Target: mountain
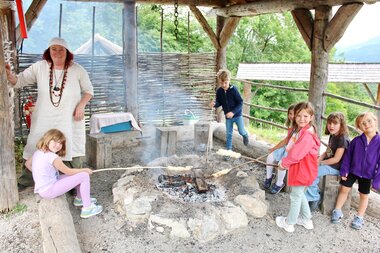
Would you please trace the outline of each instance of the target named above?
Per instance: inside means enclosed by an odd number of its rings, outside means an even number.
[[[380,36],[379,36],[365,42],[354,45],[353,46],[338,48],[334,58],[336,61],[353,62],[379,63],[380,63]]]

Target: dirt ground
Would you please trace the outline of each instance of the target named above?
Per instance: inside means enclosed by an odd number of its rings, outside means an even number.
[[[201,243],[194,239],[171,239],[166,231],[162,234],[154,230],[149,230],[146,226],[132,227],[114,209],[112,193],[112,186],[124,172],[120,171],[107,171],[93,174],[91,178],[92,188],[92,193],[104,207],[103,213],[89,219],[83,219],[79,218],[80,210],[72,206],[71,210],[79,241],[82,247],[83,252],[113,252],[117,253],[130,252],[183,252],[187,253],[200,252],[336,252],[380,252],[380,220],[367,216],[365,218],[365,225],[362,230],[357,231],[350,228],[350,222],[356,210],[351,209],[350,213],[346,213],[342,223],[337,225],[330,224],[330,217],[322,214],[318,211],[313,213],[313,220],[315,228],[311,231],[299,226],[293,234],[287,233],[277,227],[274,220],[277,215],[286,215],[289,207],[289,195],[284,192],[277,195],[266,194],[266,198],[270,204],[268,215],[261,219],[250,218],[249,226],[224,235],[206,243]],[[26,211],[8,215],[0,214],[0,252],[42,252],[42,243],[39,227],[37,203],[33,193],[29,190],[20,194],[20,203],[27,205]],[[114,167],[126,167],[138,164],[143,165],[152,160],[157,156],[153,148],[132,147],[130,148],[114,150],[113,155]],[[250,175],[254,174],[261,183],[264,176],[265,168],[251,170],[251,166],[247,165],[241,168]],[[194,153],[191,142],[186,142],[177,147],[177,153],[181,155]],[[231,162],[238,164],[246,162],[243,158]],[[222,143],[215,142],[215,148],[222,147]],[[72,202],[72,197],[68,196],[68,200]]]

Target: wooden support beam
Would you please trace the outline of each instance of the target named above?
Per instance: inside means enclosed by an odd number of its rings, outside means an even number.
[[[315,9],[320,6],[334,6],[347,4],[355,2],[358,3],[366,3],[371,4],[380,1],[380,0],[367,0],[362,1],[348,0],[315,0],[311,1],[303,0],[286,0],[288,1],[280,0],[273,0],[269,1],[265,0],[259,0],[245,4],[238,4],[227,7],[217,8],[212,11],[218,16],[231,17],[235,17],[252,16],[273,13],[281,13],[289,11],[296,9]]]
[[[347,28],[358,12],[359,12],[363,5],[363,3],[350,3],[352,4],[347,4],[340,7],[328,25],[325,31],[324,37],[324,41],[323,43],[325,51],[330,51],[335,45],[343,35]]]
[[[313,104],[315,111],[315,120],[317,127],[318,135],[321,136],[322,130],[322,117],[324,114],[326,100],[323,94],[328,81],[328,72],[329,52],[326,52],[323,47],[323,38],[324,32],[327,26],[332,15],[332,8],[328,6],[321,6],[316,8],[315,14],[312,46],[311,69],[310,81],[309,90],[309,101]]]
[[[47,1],[48,0],[33,0],[25,14],[25,19],[27,30],[28,31],[30,31],[31,28],[34,23],[37,19]],[[21,37],[19,24],[16,29],[16,38],[17,44],[18,46],[20,42],[21,43],[22,38]]]
[[[215,7],[219,6],[220,7],[225,6],[226,2],[225,0],[178,0],[178,4],[181,5],[206,6],[204,7]],[[136,3],[149,4],[173,5],[175,1],[171,0],[137,0]],[[69,0],[67,1],[78,2],[105,2],[110,3],[108,2],[117,3],[123,3],[123,0]]]
[[[137,71],[137,35],[136,28],[137,30],[136,13],[136,4],[134,0],[124,0],[123,23],[124,21],[124,39],[124,53],[123,51],[125,62],[125,75],[126,93],[127,110],[132,113],[136,120],[139,121],[138,109],[138,105],[137,78],[138,78]]]
[[[189,7],[193,14],[200,24],[210,39],[216,49],[220,48],[220,45],[218,39],[216,35],[199,9],[195,6],[190,5]]]
[[[227,46],[228,43],[235,30],[239,23],[240,19],[240,17],[232,17],[227,19],[219,36],[219,43],[222,48]]]
[[[11,210],[17,203],[19,199],[17,185],[17,181],[15,165],[14,144],[14,136],[11,120],[12,122],[11,111],[11,106],[9,94],[9,89],[6,76],[3,42],[8,39],[7,18],[4,11],[0,11],[0,137],[1,135],[0,147],[0,212]]]
[[[310,51],[312,50],[312,39],[314,22],[312,14],[309,9],[297,9],[291,11],[294,20],[304,40]]]
[[[225,69],[227,68],[227,64],[226,62],[227,56],[226,47],[220,47],[217,49],[216,64],[216,72],[220,70],[221,69]],[[226,18],[225,17],[217,16],[216,19],[217,19],[216,30],[217,37],[219,38],[225,23]],[[224,112],[219,111],[219,115],[220,114]],[[221,117],[224,118],[224,115]]]
[[[376,98],[374,96],[366,83],[363,83],[363,85],[365,88],[369,96],[374,104],[377,104]]]

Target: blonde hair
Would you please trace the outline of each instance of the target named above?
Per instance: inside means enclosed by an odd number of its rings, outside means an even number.
[[[349,133],[345,118],[344,114],[340,112],[333,112],[328,116],[325,130],[325,134],[330,134],[329,130],[328,129],[328,123],[331,122],[338,123],[340,124],[340,128],[338,134],[336,135],[341,136],[347,136]]]
[[[361,125],[360,124],[364,116],[368,116],[370,117],[377,122],[378,119],[377,118],[374,113],[368,111],[366,112],[361,113],[356,117],[355,122],[355,127],[360,130],[362,131]],[[378,130],[378,126],[376,126],[377,132]]]
[[[313,117],[315,114],[314,108],[312,104],[309,102],[301,102],[297,104],[296,104],[294,108],[294,118],[303,110],[304,110]],[[317,129],[315,124],[314,117],[310,123],[310,125],[314,127],[315,132],[317,132]],[[293,120],[292,127],[293,125],[293,129],[298,129],[298,124],[297,126],[296,120]]]
[[[225,69],[220,69],[217,73],[217,78],[218,82],[220,82],[229,81],[231,78],[231,74],[229,70]]]
[[[49,150],[49,144],[51,140],[53,140],[62,144],[62,148],[57,153],[60,157],[64,157],[66,154],[66,139],[64,135],[60,130],[56,129],[51,129],[45,133],[40,139],[37,144],[36,147],[40,150],[46,151]]]

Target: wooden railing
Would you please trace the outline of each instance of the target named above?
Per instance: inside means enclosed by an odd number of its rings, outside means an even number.
[[[260,105],[256,105],[251,103],[252,99],[255,95],[258,90],[263,87],[296,92],[309,92],[309,90],[304,88],[298,88],[268,84],[270,83],[255,82],[247,80],[235,79],[231,80],[235,82],[240,82],[244,84],[243,99],[244,97],[243,115],[246,119],[258,122],[267,124],[281,129],[286,129],[283,123],[270,121],[251,116],[250,113],[250,108],[253,107],[258,108],[264,110],[286,113],[288,111],[283,108],[273,108]],[[364,107],[370,109],[375,110],[378,115],[380,114],[380,106],[376,104],[376,100],[368,88],[367,84],[363,84],[370,95],[371,99],[375,104],[371,104],[353,99],[334,94],[328,92],[324,92],[323,96],[328,97]],[[352,131],[356,133],[360,133],[354,126],[348,125],[348,128]],[[254,86],[258,87],[257,91],[251,92],[251,87]],[[321,119],[326,120],[327,118],[324,114]]]

